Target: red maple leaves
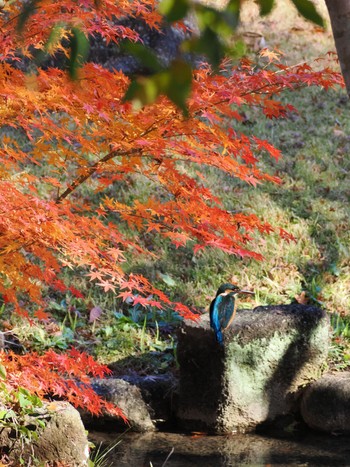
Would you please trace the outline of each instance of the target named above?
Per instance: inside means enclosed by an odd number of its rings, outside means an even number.
[[[97,415],[107,411],[125,419],[124,413],[112,404],[100,398],[91,387],[90,377],[103,377],[111,373],[107,367],[95,362],[92,357],[75,349],[71,349],[64,354],[58,354],[50,350],[41,355],[34,352],[23,355],[18,355],[11,353],[0,352],[0,364],[6,368],[6,378],[3,382],[7,389],[8,393],[15,392],[21,387],[41,397],[63,397],[74,405]]]

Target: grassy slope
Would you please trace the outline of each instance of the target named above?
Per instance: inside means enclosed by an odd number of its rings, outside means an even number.
[[[299,110],[299,115],[291,115],[291,119],[270,121],[250,110],[246,114],[247,123],[242,127],[242,131],[267,139],[283,151],[283,159],[277,164],[268,159],[262,162],[269,171],[277,173],[284,180],[281,186],[264,185],[254,189],[220,173],[210,172],[208,179],[224,199],[227,209],[253,212],[277,226],[282,227],[295,235],[297,242],[289,244],[282,241],[276,236],[256,240],[255,249],[264,255],[266,261],[258,263],[247,260],[242,261],[216,252],[206,252],[193,257],[190,250],[176,251],[172,248],[162,245],[164,256],[156,261],[144,260],[137,267],[156,281],[160,274],[168,273],[175,281],[174,294],[189,303],[206,309],[209,300],[220,283],[228,281],[233,281],[256,290],[255,304],[288,302],[306,290],[310,299],[322,302],[329,310],[346,314],[350,308],[349,200],[350,191],[347,185],[347,179],[350,162],[348,151],[350,144],[350,122],[348,118],[350,106],[343,90],[326,92],[320,89],[308,89],[286,94],[281,98],[291,103]],[[270,16],[263,19],[259,17],[257,8],[251,3],[244,8],[242,16],[242,31],[263,33],[268,48],[277,48],[285,54],[282,61],[290,65],[306,60],[310,61],[335,48],[330,30],[323,32],[296,15],[290,3],[278,1],[278,6]]]
[[[267,121],[249,116],[251,123],[250,132],[269,140],[282,150],[284,158],[274,167],[283,180],[282,186],[263,186],[258,189],[242,188],[242,204],[264,218],[270,219],[294,234],[298,240],[296,244],[286,244],[273,237],[257,246],[266,258],[265,264],[244,266],[239,274],[244,280],[244,274],[260,292],[261,300],[267,302],[286,301],[305,290],[309,292],[310,298],[322,301],[328,310],[346,314],[350,307],[349,194],[348,173],[350,166],[349,148],[350,142],[350,122],[348,118],[350,108],[344,90],[326,92],[320,89],[305,89],[299,92],[289,93],[282,98],[294,105],[299,111],[299,115],[284,121]],[[276,47],[285,53],[284,61],[288,64],[298,63],[304,60],[310,61],[335,48],[330,30],[322,32],[296,15],[288,2],[278,2],[279,6],[268,19],[257,19],[256,12],[251,4],[243,15],[244,29],[262,32],[269,47]],[[326,16],[326,10],[321,8],[322,13]]]

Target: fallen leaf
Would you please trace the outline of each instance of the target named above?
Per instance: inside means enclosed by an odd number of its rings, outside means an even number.
[[[304,305],[309,303],[309,297],[308,297],[306,292],[304,291],[303,290],[300,294],[295,296],[295,300],[300,304],[302,304]]]
[[[96,307],[91,308],[89,316],[89,323],[93,323],[94,322],[98,319],[99,319],[101,315],[103,312],[102,308],[98,306],[94,306]]]

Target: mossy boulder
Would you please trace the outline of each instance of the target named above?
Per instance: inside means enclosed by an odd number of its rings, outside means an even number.
[[[342,373],[330,374],[325,375],[317,381],[311,384],[305,392],[302,399],[301,410],[302,416],[307,425],[312,428],[321,431],[332,433],[350,433],[350,371]]]
[[[89,450],[87,434],[78,411],[72,405],[67,402],[61,401],[57,401],[50,403],[44,403],[43,407],[37,409],[37,413],[27,417],[25,420],[18,420],[18,428],[4,425],[0,432],[0,438],[1,454],[5,455],[9,460],[11,465],[61,465],[79,467],[88,466],[89,458]],[[31,438],[23,434],[22,426],[33,432]],[[39,418],[43,423],[43,427],[39,427],[37,421]]]
[[[140,388],[122,379],[113,377],[99,380],[93,380],[93,387],[97,394],[114,404],[122,410],[128,421],[124,422],[122,418],[105,413],[96,417],[85,411],[80,411],[85,426],[90,430],[123,431],[130,427],[133,431],[140,432],[155,431],[155,425],[151,418],[152,410],[149,405],[145,402]]]
[[[233,325],[224,333],[224,346],[218,344],[210,327],[208,315],[203,315],[199,322],[186,322],[179,333],[178,354],[180,369],[179,394],[177,412],[178,422],[182,428],[190,430],[203,430],[216,433],[228,433],[251,430],[260,424],[295,411],[302,388],[320,376],[328,354],[329,336],[329,322],[325,311],[315,307],[297,304],[260,307],[251,310],[239,310]]]

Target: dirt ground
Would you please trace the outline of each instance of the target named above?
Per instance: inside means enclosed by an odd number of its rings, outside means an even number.
[[[288,50],[288,64],[292,65],[301,61],[316,58],[330,51],[334,51],[335,47],[329,21],[329,17],[325,3],[321,0],[315,0],[314,3],[318,11],[326,21],[327,25],[326,31],[304,19],[297,11],[291,0],[275,0],[276,4],[271,13],[263,18],[259,14],[259,8],[256,2],[252,0],[246,0],[242,2],[241,13],[241,25],[239,31],[243,34],[243,38],[248,45],[254,50],[258,50],[260,46],[271,48],[276,48],[283,52]],[[229,0],[197,0],[198,2],[219,8],[224,8],[227,4]]]

